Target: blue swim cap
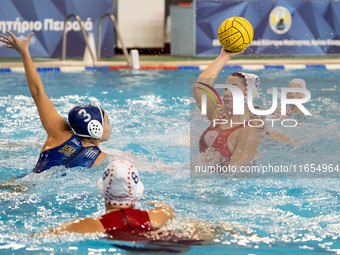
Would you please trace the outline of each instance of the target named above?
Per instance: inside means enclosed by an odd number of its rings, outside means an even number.
[[[79,105],[72,108],[69,113],[68,116],[69,123],[74,132],[79,136],[93,138],[101,138],[103,134],[103,117],[101,109],[97,106],[92,105],[88,104],[89,105]]]

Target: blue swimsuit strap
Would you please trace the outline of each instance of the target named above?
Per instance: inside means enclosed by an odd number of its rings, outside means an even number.
[[[75,157],[76,159],[77,155],[79,155],[79,153],[80,153],[86,148],[88,147],[83,147],[74,155],[72,156],[74,157],[69,158],[64,164],[66,167]]]

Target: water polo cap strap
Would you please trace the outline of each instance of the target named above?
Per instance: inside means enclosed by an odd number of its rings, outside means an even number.
[[[217,108],[220,114],[221,113],[222,114],[223,113],[222,109],[222,105],[219,103],[217,103]]]
[[[257,94],[259,88],[260,82],[260,80],[258,76],[254,74],[241,72],[239,73],[242,74],[245,80],[246,86],[246,91],[244,95],[244,103],[247,104],[248,94],[250,90],[252,90],[252,94],[253,98],[257,96],[256,94]]]
[[[94,138],[92,136],[88,135],[81,134],[77,133],[72,127],[73,132],[78,136],[81,137]]]

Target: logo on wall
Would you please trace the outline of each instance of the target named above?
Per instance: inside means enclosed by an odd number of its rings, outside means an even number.
[[[282,6],[277,6],[270,12],[269,19],[269,23],[272,30],[277,34],[284,34],[290,30],[292,23],[292,18],[290,13],[288,9]]]

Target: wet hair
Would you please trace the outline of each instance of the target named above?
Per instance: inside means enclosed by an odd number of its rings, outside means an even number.
[[[233,73],[229,76],[233,76],[245,79],[243,75],[242,74],[238,72],[235,72]]]
[[[242,73],[238,72],[235,72],[230,75],[232,76],[236,76],[234,77],[242,78],[243,84],[246,88],[246,80]]]
[[[242,78],[243,80],[243,84],[246,88],[246,81],[242,73],[238,72],[235,72],[233,73],[229,76],[239,77],[237,78]],[[225,90],[227,90],[226,88]]]

